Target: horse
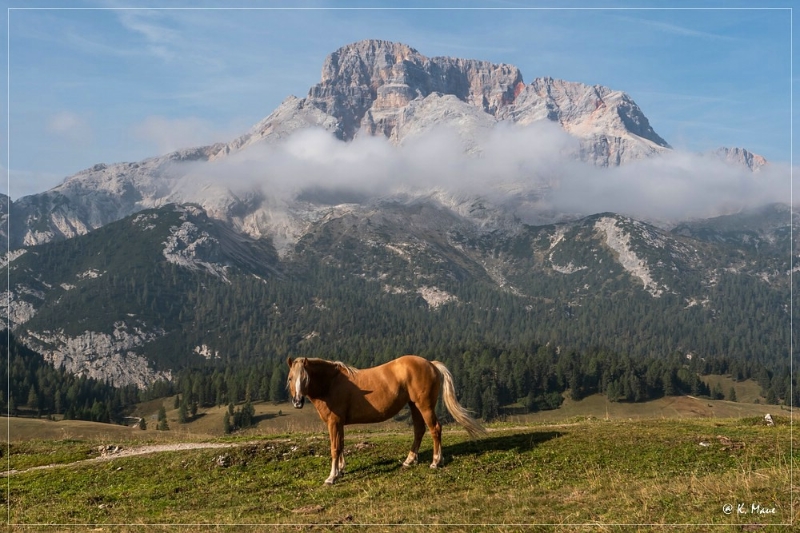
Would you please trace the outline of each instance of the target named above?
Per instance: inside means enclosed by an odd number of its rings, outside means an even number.
[[[435,408],[441,389],[445,407],[457,422],[464,427],[471,437],[475,438],[485,433],[484,428],[457,402],[451,373],[441,362],[428,360],[415,355],[406,355],[376,367],[365,369],[357,369],[342,363],[313,358],[286,359],[289,369],[287,384],[294,408],[302,409],[306,397],[312,402],[329,431],[332,463],[330,474],[323,484],[332,484],[342,475],[345,466],[344,449],[344,425],[382,422],[397,414],[405,405],[409,406],[413,423],[414,437],[411,450],[402,465],[407,468],[417,463],[419,447],[427,425],[433,439],[433,458],[430,468],[437,468],[442,464],[441,435],[442,427],[436,416]]]

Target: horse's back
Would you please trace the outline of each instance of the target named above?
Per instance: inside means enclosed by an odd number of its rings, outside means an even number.
[[[390,367],[390,371],[395,374],[400,381],[407,383],[420,380],[431,381],[429,380],[438,381],[438,374],[434,366],[426,359],[416,355],[404,355],[382,366],[386,366]]]
[[[373,381],[377,380],[386,383],[396,384],[402,387],[407,387],[410,383],[422,380],[437,380],[438,375],[436,369],[430,362],[423,358],[415,355],[405,355],[398,358],[378,366],[366,369],[360,370],[356,376],[356,381]]]

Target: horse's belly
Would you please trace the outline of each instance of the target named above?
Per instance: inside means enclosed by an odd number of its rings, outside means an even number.
[[[354,402],[349,410],[345,424],[359,424],[383,422],[396,415],[408,402],[408,398],[396,397],[392,400],[386,400],[377,395],[373,398],[369,397],[373,395],[366,395],[362,401]]]

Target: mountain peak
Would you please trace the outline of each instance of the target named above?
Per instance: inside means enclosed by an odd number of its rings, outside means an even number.
[[[420,131],[426,129],[407,125],[409,121],[424,119],[411,106],[412,102],[437,94],[454,96],[463,104],[477,108],[488,115],[487,119],[495,122],[506,120],[524,125],[544,119],[558,122],[567,132],[581,140],[581,158],[600,166],[615,166],[630,160],[648,157],[670,149],[669,144],[654,131],[645,115],[628,94],[599,85],[593,86],[546,77],[536,78],[526,86],[520,69],[513,65],[479,60],[445,57],[427,57],[406,44],[380,40],[365,40],[346,45],[329,55],[324,61],[320,83],[311,88],[305,101],[308,108],[315,109],[338,119],[337,127],[328,129],[344,140],[350,140],[360,134],[383,136],[395,142],[402,142],[402,131]],[[473,138],[471,132],[462,132],[462,137]],[[465,110],[458,115],[472,114]]]
[[[307,99],[310,105],[338,118],[343,140],[351,140],[364,126],[373,134],[382,134],[390,139],[399,119],[399,112],[412,101],[436,93],[453,95],[465,103],[476,106],[493,116],[499,108],[512,103],[523,84],[522,75],[518,68],[510,65],[445,57],[427,58],[409,45],[379,40],[366,40],[347,45],[330,54],[324,61],[320,83],[310,89]]]

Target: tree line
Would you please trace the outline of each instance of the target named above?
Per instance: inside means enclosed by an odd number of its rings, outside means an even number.
[[[721,356],[708,358],[693,357],[677,352],[667,357],[636,358],[600,347],[566,351],[555,346],[533,343],[523,346],[501,346],[480,342],[453,347],[435,346],[419,352],[424,358],[441,360],[453,374],[460,401],[484,420],[492,420],[502,416],[507,406],[529,412],[558,408],[566,394],[575,401],[599,392],[614,402],[641,402],[666,396],[691,395],[703,397],[732,399],[731,391],[713,390],[701,379],[705,374],[729,375],[736,381],[752,379],[759,383],[767,402],[800,405],[800,390],[797,373],[790,378],[789,367],[771,370],[758,361],[739,360]],[[199,407],[228,406],[228,431],[252,425],[254,417],[252,402],[263,401],[278,403],[287,400],[287,366],[283,360],[263,359],[257,362],[213,362],[180,370],[172,381],[158,381],[142,391],[133,386],[119,387],[95,379],[74,375],[48,364],[41,356],[18,343],[13,335],[4,332],[0,342],[0,370],[0,384],[11,382],[11,390],[1,395],[2,407],[13,415],[50,416],[106,422],[120,422],[139,402],[175,395],[181,423],[195,417]],[[362,368],[379,364],[402,354],[386,351],[376,354],[359,354],[344,361]]]

